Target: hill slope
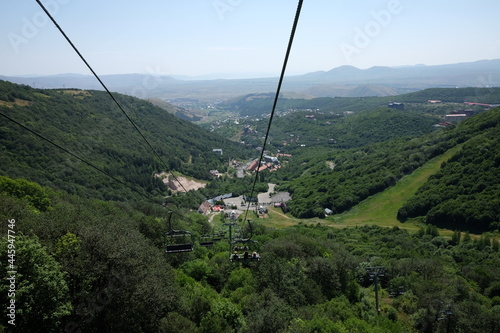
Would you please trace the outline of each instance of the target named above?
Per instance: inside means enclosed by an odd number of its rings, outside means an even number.
[[[237,143],[231,142],[172,115],[148,102],[131,97],[116,94],[117,99],[131,118],[167,165],[163,165],[156,157],[143,139],[106,93],[98,91],[34,89],[0,81],[0,111],[17,121],[94,164],[116,178],[148,192],[158,194],[166,191],[162,183],[153,177],[154,173],[167,169],[174,170],[199,179],[210,179],[209,169],[225,169],[222,157],[213,154],[212,149],[223,148],[224,160],[231,157],[242,157],[248,152]],[[121,200],[131,195],[130,191],[112,180],[4,118],[0,117],[1,175],[24,178],[84,196]]]
[[[482,204],[474,205],[473,211],[491,209],[497,201],[490,200],[500,196],[499,186],[489,178],[498,176],[497,166],[498,158],[494,150],[496,146],[494,139],[486,139],[485,135],[498,138],[500,122],[500,107],[478,115],[451,128],[429,134],[420,138],[408,139],[397,139],[345,151],[339,150],[326,151],[312,150],[298,158],[283,169],[284,182],[282,187],[292,193],[293,199],[288,206],[294,216],[304,218],[324,215],[324,208],[328,208],[336,213],[340,213],[354,206],[366,198],[393,185],[404,175],[410,173],[430,159],[461,143],[470,140],[465,147],[472,149],[484,148],[491,152],[475,159],[488,170],[487,178],[483,179],[487,172],[477,172],[481,187],[473,182],[462,180],[459,173],[452,176],[453,184],[464,188],[475,187],[470,193],[462,189],[463,194],[473,196],[469,198],[479,204],[480,197],[471,195],[480,189],[485,190]],[[495,209],[490,213],[485,213],[470,223],[481,229],[494,228],[497,217]],[[457,217],[453,226],[447,225],[448,228],[464,226]],[[453,199],[459,200],[460,191],[454,191]],[[466,171],[476,167],[472,164],[467,164]],[[334,169],[328,166],[327,160],[335,165]],[[428,218],[435,223],[440,220],[441,215],[434,220]],[[458,156],[469,156],[468,152]],[[462,218],[465,218],[463,212],[459,212]]]
[[[419,216],[425,216],[427,222],[443,227],[474,231],[500,229],[500,113],[498,108],[495,112],[491,112],[481,123],[476,123],[480,128],[484,127],[483,131],[465,143],[462,150],[443,165],[440,171],[431,177],[407,203],[399,210],[398,215],[401,220]],[[487,127],[486,122],[496,123],[496,126]],[[468,126],[473,126],[472,121],[478,119],[471,119]]]

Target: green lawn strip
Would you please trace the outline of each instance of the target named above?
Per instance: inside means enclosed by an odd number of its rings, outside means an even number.
[[[382,192],[370,197],[346,212],[329,218],[326,223],[332,226],[351,226],[373,224],[386,227],[390,227],[397,226],[401,228],[417,230],[419,226],[409,223],[401,223],[396,218],[398,209],[410,198],[415,194],[418,189],[430,176],[438,171],[442,163],[446,161],[461,149],[461,144],[449,150],[443,154],[432,159],[410,175],[404,177],[397,182],[395,186],[389,188]]]

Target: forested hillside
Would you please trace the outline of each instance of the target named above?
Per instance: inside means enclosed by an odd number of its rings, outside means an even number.
[[[288,205],[292,214],[298,217],[324,216],[324,208],[329,208],[335,213],[340,213],[352,207],[367,197],[383,190],[433,157],[460,143],[466,142],[464,150],[458,156],[454,157],[443,171],[447,176],[437,175],[434,180],[442,179],[440,184],[420,191],[424,193],[408,203],[400,212],[401,218],[423,215],[433,208],[427,220],[446,225],[450,228],[463,228],[467,225],[471,229],[480,230],[495,229],[498,215],[496,200],[500,195],[498,184],[498,158],[496,149],[498,140],[500,119],[499,108],[471,117],[454,128],[448,128],[417,138],[397,139],[349,150],[327,150],[312,149],[287,165],[281,174],[283,180],[282,187],[292,193],[293,201]],[[441,219],[446,205],[457,208],[448,209],[447,218]],[[463,163],[462,169],[457,169],[456,159]],[[470,154],[469,150],[475,150],[475,154]],[[460,216],[450,217],[458,212]],[[476,176],[471,175],[473,169]],[[452,199],[457,201],[444,202]],[[441,199],[437,193],[442,193]],[[433,207],[442,202],[439,207]],[[456,219],[456,224],[450,223]],[[479,203],[478,207],[472,202]]]
[[[483,130],[466,142],[461,151],[444,164],[439,172],[431,177],[419,190],[417,194],[399,210],[398,216],[402,221],[412,217],[425,216],[425,221],[440,227],[473,231],[479,231],[500,229],[500,109],[481,117],[486,119],[472,119],[467,123],[468,127],[476,126]],[[487,126],[488,122],[496,126]]]
[[[432,125],[440,121],[438,117],[413,113],[383,107],[372,111],[345,116],[334,113],[326,113],[296,112],[283,117],[279,117],[274,120],[271,133],[272,146],[283,151],[300,154],[312,147],[322,147],[326,149],[337,148],[352,148],[396,138],[420,136],[431,132],[435,129]],[[267,119],[257,123],[256,130],[260,133],[265,132]],[[243,134],[242,138],[246,143],[251,140]]]
[[[439,236],[436,228],[428,227],[415,234],[396,228],[367,227],[339,229],[317,226],[300,225],[280,230],[272,230],[256,224],[254,239],[261,243],[261,262],[247,264],[229,263],[228,241],[223,240],[210,249],[196,245],[193,253],[165,254],[163,246],[167,212],[164,208],[148,204],[103,202],[52,191],[29,182],[0,177],[0,219],[6,222],[15,233],[16,301],[16,330],[24,332],[65,332],[257,332],[307,333],[312,332],[500,332],[500,259],[499,242],[485,237],[473,240],[468,234],[456,233],[451,240]],[[202,216],[184,213],[174,215],[174,224],[179,228],[188,228],[196,236],[207,232],[208,225]],[[0,302],[6,319],[9,285],[3,282],[0,286]],[[9,256],[2,250],[0,264],[2,280],[7,281]],[[378,312],[373,279],[373,271],[378,272]],[[5,249],[12,243],[2,236],[0,245]],[[11,327],[2,321],[0,328]]]
[[[394,101],[406,103],[425,103],[429,100],[439,100],[443,102],[449,102],[458,103],[469,102],[493,104],[500,104],[500,88],[491,87],[489,88],[432,88],[410,93],[395,96],[379,97],[339,97],[331,98],[325,97],[309,99],[302,99],[280,98],[277,108],[278,112],[285,112],[290,109],[306,109],[322,111],[333,111],[337,112],[350,110],[361,111],[373,110],[382,106],[386,106],[390,101]],[[271,113],[274,95],[270,94],[250,94],[245,96],[237,98],[218,104],[221,109],[232,110],[239,113],[240,116],[259,116]]]
[[[261,224],[256,212],[240,216],[230,230],[241,230],[240,238],[251,237],[260,255],[260,261],[229,261],[235,245],[228,242],[229,228],[223,213],[210,219],[178,204],[152,175],[164,168],[106,93],[96,91],[36,89],[0,82],[0,112],[96,165],[109,174],[158,200],[147,200],[0,115],[0,218],[4,223],[4,232],[0,239],[0,304],[4,320],[0,322],[0,331],[9,331],[8,316],[14,299],[16,332],[88,332],[301,333],[500,332],[500,242],[492,234],[471,235],[458,229],[479,231],[498,228],[498,185],[500,108],[483,112],[459,124],[436,130],[431,127],[434,117],[384,108],[340,119],[305,118],[303,112],[289,118],[294,133],[287,132],[287,122],[279,123],[274,142],[293,134],[308,142],[275,173],[260,172],[256,191],[266,191],[268,182],[276,182],[294,196],[287,208],[304,220],[281,230]],[[120,95],[115,95],[171,169],[201,179],[209,179],[208,169],[225,169],[229,157],[256,157],[247,147],[224,140],[143,101]],[[384,190],[432,158],[457,145],[464,148],[399,211],[402,218],[428,219],[417,232],[374,226],[335,228],[323,226],[322,219],[308,224],[308,217],[324,217],[324,207],[337,213],[347,210],[369,196]],[[246,194],[254,179],[223,176],[199,191],[191,191],[183,198],[200,200],[225,193]],[[194,248],[190,252],[166,253],[171,229],[182,231],[180,240]],[[451,237],[441,235],[434,224],[456,230]],[[317,138],[333,138],[343,148],[320,142]],[[224,156],[213,155],[212,148],[223,148]],[[428,199],[439,200],[426,212]],[[200,246],[206,237],[213,241],[213,245]],[[312,140],[305,137],[309,131],[315,132]]]
[[[76,90],[50,90],[36,89],[0,81],[0,112],[95,165],[110,175],[149,194],[158,195],[167,191],[160,180],[153,177],[154,172],[173,170],[200,179],[210,179],[209,170],[226,168],[228,158],[246,157],[250,152],[239,144],[223,139],[142,100],[122,95],[115,95],[126,112],[160,156],[166,166],[157,158],[145,141],[112,100],[105,92]],[[0,125],[0,174],[32,180],[81,196],[117,200],[128,198],[136,194],[121,185],[7,119],[1,116]],[[223,149],[224,158],[213,153],[211,149]]]

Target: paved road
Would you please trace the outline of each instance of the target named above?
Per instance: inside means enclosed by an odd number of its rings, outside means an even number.
[[[261,203],[266,203],[271,201],[270,194],[270,193],[274,192],[274,187],[275,189],[276,184],[274,184],[268,183],[268,188],[269,186],[268,192],[264,193],[258,194],[258,202]]]
[[[236,173],[236,177],[239,178],[244,178],[244,169],[242,168],[238,168]]]

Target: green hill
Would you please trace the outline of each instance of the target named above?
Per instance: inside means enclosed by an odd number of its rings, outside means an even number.
[[[359,112],[372,110],[383,106],[387,106],[388,102],[394,101],[406,103],[426,103],[430,100],[438,100],[448,103],[461,103],[468,102],[492,104],[500,104],[500,88],[496,87],[489,88],[431,88],[422,90],[415,92],[394,96],[376,97],[324,97],[308,99],[300,99],[280,98],[277,108],[277,112],[285,112],[290,109],[315,110],[322,112],[334,111],[332,112],[355,111]],[[274,95],[270,93],[268,94],[251,94],[241,97],[232,99],[222,103],[218,104],[219,108],[236,112],[241,116],[260,116],[271,112]]]
[[[272,147],[299,155],[301,150],[317,147],[322,147],[326,149],[358,147],[373,143],[385,141],[396,138],[418,136],[429,133],[435,130],[433,125],[440,121],[437,117],[383,107],[374,110],[345,116],[334,113],[297,112],[275,119],[271,131]],[[267,119],[257,123],[255,130],[260,133],[264,131]],[[244,137],[245,143],[250,140]]]
[[[498,241],[485,236],[475,239],[457,232],[452,239],[440,235],[436,228],[428,227],[414,234],[401,229],[375,226],[341,228],[307,225],[307,220],[294,226],[277,230],[253,222],[253,237],[261,256],[260,262],[229,262],[234,245],[223,239],[203,248],[199,242],[216,231],[206,217],[184,208],[166,207],[142,199],[126,188],[42,140],[4,117],[0,117],[0,220],[4,221],[3,235],[0,239],[0,278],[1,331],[11,332],[12,327],[21,332],[158,332],[162,333],[255,332],[307,333],[314,332],[497,332],[500,325],[500,246]],[[313,146],[299,153],[277,174],[260,174],[263,179],[281,180],[294,193],[293,212],[313,216],[331,202],[338,211],[356,204],[362,198],[391,186],[433,157],[463,145],[465,149],[445,165],[443,173],[447,166],[471,156],[477,165],[498,166],[497,140],[499,108],[476,116],[458,125],[418,136],[418,117],[412,137],[405,131],[394,133],[405,137],[396,139],[374,128],[372,141],[385,140],[349,149],[328,149]],[[165,190],[151,175],[163,169],[108,96],[101,92],[74,90],[41,90],[1,83],[0,112],[78,154],[115,177],[158,197],[165,196]],[[130,115],[172,169],[201,179],[206,178],[206,168],[223,168],[228,156],[244,157],[248,152],[239,145],[224,140],[143,101],[116,95]],[[174,229],[189,231],[179,240],[193,246],[193,252],[165,253],[169,221]],[[250,186],[250,177],[241,182],[236,178],[211,182],[204,191],[243,191]],[[360,128],[396,117],[395,110],[378,110]],[[250,232],[247,223],[238,218],[237,223],[246,237]],[[224,150],[223,161],[211,152],[215,145]]]
[[[126,112],[160,156],[166,165],[161,162],[117,106],[105,92],[77,90],[48,90],[36,89],[0,81],[0,112],[92,163],[112,176],[145,193],[155,195],[166,194],[166,187],[152,175],[161,171],[173,170],[194,178],[207,180],[211,178],[209,170],[214,169],[225,170],[227,158],[243,158],[250,152],[240,145],[222,138],[176,117],[168,112],[145,101],[136,98],[114,94]],[[86,165],[3,117],[0,117],[0,175],[27,179],[81,196],[117,200],[123,200],[135,195],[132,191]],[[212,149],[223,149],[223,157],[214,155]]]
[[[500,195],[497,181],[498,177],[497,145],[500,120],[500,108],[477,115],[459,124],[454,128],[448,128],[416,138],[396,139],[349,150],[330,150],[312,149],[296,157],[282,172],[283,182],[280,187],[292,193],[293,199],[288,206],[293,216],[303,218],[324,216],[324,208],[330,209],[335,213],[341,213],[357,204],[368,197],[393,185],[403,176],[418,168],[431,158],[439,155],[460,143],[465,142],[464,150],[450,160],[450,164],[442,170],[447,176],[439,174],[433,179],[442,179],[440,183],[421,190],[423,194],[412,199],[400,212],[400,218],[429,214],[428,221],[450,228],[465,228],[465,230],[485,230],[497,228],[498,217],[496,200]],[[449,209],[445,218],[444,207],[461,207],[456,209]],[[444,192],[440,200],[435,197]],[[462,166],[458,169],[456,165],[461,162]],[[442,202],[442,206],[432,208]],[[473,155],[469,150],[475,151]],[[459,215],[451,217],[454,213]]]
[[[475,231],[496,230],[500,229],[500,109],[496,109],[480,118],[472,118],[463,126],[482,128],[480,132],[465,143],[461,151],[444,164],[439,172],[432,176],[404,206],[398,211],[398,216],[401,220],[424,215],[427,222],[445,228]]]

